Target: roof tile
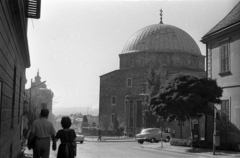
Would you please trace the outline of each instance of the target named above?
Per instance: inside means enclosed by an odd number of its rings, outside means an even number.
[[[215,26],[206,34],[205,34],[203,38],[206,36],[210,35],[211,34],[224,28],[236,23],[240,21],[240,1],[226,16],[225,18],[224,18]]]

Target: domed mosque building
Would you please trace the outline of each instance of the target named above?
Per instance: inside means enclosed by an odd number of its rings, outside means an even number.
[[[126,43],[120,55],[120,67],[119,69],[100,76],[100,89],[99,122],[101,127],[106,129],[111,124],[115,118],[117,118],[121,127],[124,127],[128,136],[133,136],[141,131],[145,126],[142,113],[144,109],[142,103],[144,100],[144,95],[146,92],[146,79],[148,70],[152,68],[156,71],[161,71],[161,80],[165,81],[169,79],[173,76],[179,73],[185,73],[197,76],[205,76],[204,65],[205,67],[205,57],[202,55],[198,46],[192,37],[186,32],[178,27],[162,23],[162,11],[161,14],[160,23],[147,26],[141,29],[132,35]],[[189,132],[181,132],[185,138],[190,136],[190,131],[189,122],[186,128]],[[164,126],[173,126],[172,128],[177,132],[179,127],[173,123]],[[202,133],[204,133],[204,129],[202,129]]]

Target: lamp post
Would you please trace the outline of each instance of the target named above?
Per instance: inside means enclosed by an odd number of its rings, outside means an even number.
[[[42,81],[44,82],[40,82],[40,83],[29,88],[30,97],[29,98],[29,130],[30,128],[30,121],[32,117],[31,116],[31,89],[40,85],[46,82],[47,81]],[[31,82],[32,84],[32,80],[31,78]]]
[[[221,145],[220,144],[220,139],[217,129],[217,111],[220,110],[221,110],[221,104],[215,104],[211,103],[213,104],[214,114],[214,124],[213,139],[213,155],[215,155],[216,147],[217,146]]]

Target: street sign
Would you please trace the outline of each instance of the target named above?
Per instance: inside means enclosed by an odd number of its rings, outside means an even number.
[[[97,125],[96,124],[94,121],[92,124],[93,127]]]

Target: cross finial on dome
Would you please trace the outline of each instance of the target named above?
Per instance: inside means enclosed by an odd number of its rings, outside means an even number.
[[[162,19],[162,14],[163,16],[162,12],[163,12],[161,8],[160,13],[160,24],[163,24]]]

